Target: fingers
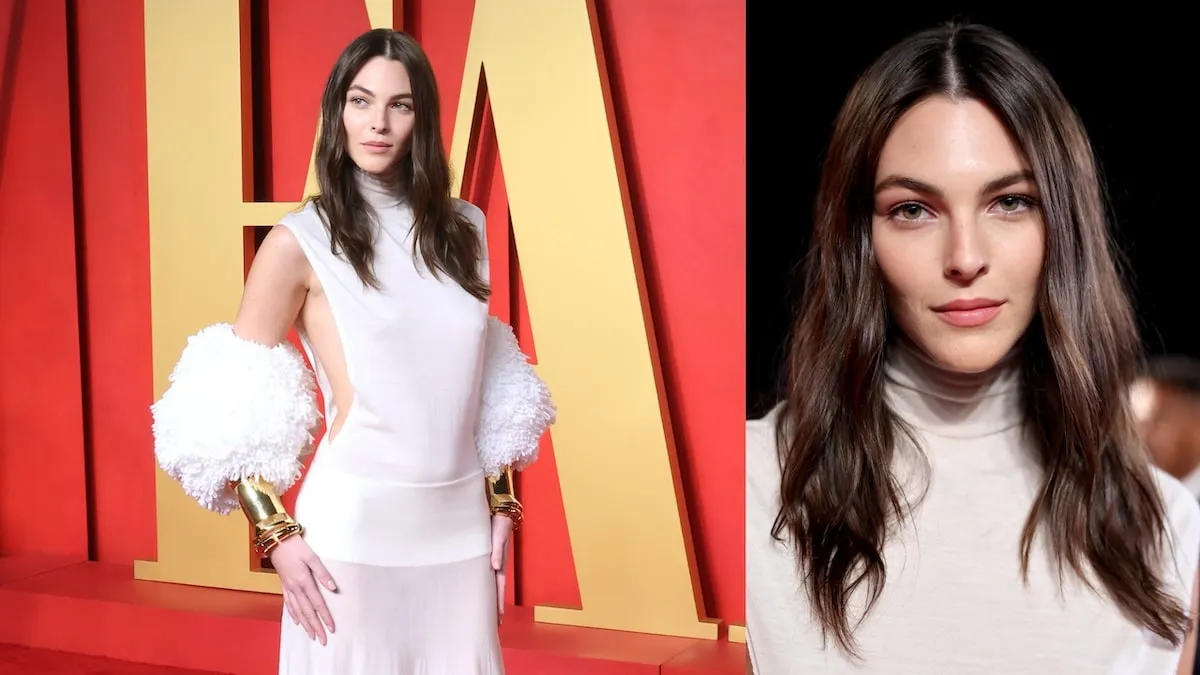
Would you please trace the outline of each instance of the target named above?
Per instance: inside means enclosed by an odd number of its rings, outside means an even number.
[[[502,623],[504,614],[505,604],[506,572],[501,571],[496,574],[497,588],[497,599],[498,623]]]
[[[314,608],[309,595],[304,586],[311,586],[314,593],[318,593],[310,574],[308,582],[290,580],[284,583],[286,588],[295,602],[295,612],[299,615],[300,623],[310,639],[317,639],[323,646],[326,642],[325,633],[321,626],[321,622]]]
[[[321,561],[313,554],[307,561],[315,579],[323,586],[331,591],[337,591],[336,583]]]
[[[316,556],[312,555],[306,561],[311,571],[312,584],[307,584],[305,590],[315,611],[330,633],[335,632],[333,618],[317,585],[318,583],[331,590],[335,590],[336,586],[330,574]]]
[[[306,585],[304,592],[308,599],[313,612],[317,626],[318,639],[323,646],[325,643],[325,628],[330,633],[334,633],[334,627],[332,617],[316,583],[313,582]]]
[[[283,594],[286,610],[290,617],[296,625],[300,625],[300,620],[295,609],[295,600],[291,593],[285,587]]]

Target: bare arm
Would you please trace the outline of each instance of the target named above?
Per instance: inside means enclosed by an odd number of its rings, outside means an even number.
[[[283,342],[299,314],[308,293],[311,268],[295,235],[286,227],[276,226],[269,233],[256,253],[247,278],[233,330],[242,339],[270,346]],[[301,537],[289,537],[278,544],[268,555],[282,583],[285,605],[294,622],[302,626],[310,638],[326,644],[326,631],[333,632],[334,624],[326,603],[318,587],[318,583],[331,591],[336,590],[336,584],[327,570]]]
[[[271,230],[256,253],[246,281],[234,328],[235,334],[246,340],[271,346],[278,344],[285,340],[302,307],[307,293],[310,268],[302,249],[294,234],[284,226],[276,226]]]
[[[1197,614],[1200,609],[1200,571],[1198,571],[1196,580],[1193,586],[1190,613],[1191,620],[1188,634],[1183,643],[1177,671],[1177,675],[1192,675],[1197,646]]]

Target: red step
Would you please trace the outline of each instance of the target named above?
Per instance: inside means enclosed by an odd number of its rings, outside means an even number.
[[[213,672],[136,663],[54,650],[36,649],[23,646],[0,644],[0,675],[220,675]]]
[[[0,559],[0,643],[164,666],[237,675],[275,675],[282,602],[279,596],[134,580],[131,566],[26,556]],[[745,646],[740,644],[535,623],[528,609],[510,608],[500,632],[508,675],[744,675]],[[95,670],[99,673],[154,672],[158,671]]]

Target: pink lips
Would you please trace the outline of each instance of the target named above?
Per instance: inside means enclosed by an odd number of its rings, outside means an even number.
[[[367,142],[362,144],[367,151],[374,154],[384,154],[392,148],[392,144],[377,142]]]
[[[934,312],[943,320],[955,327],[970,328],[983,326],[995,319],[1001,311],[1006,301],[980,298],[978,299],[961,299],[933,308]]]

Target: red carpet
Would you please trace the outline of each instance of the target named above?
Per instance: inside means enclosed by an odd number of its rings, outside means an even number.
[[[38,649],[0,643],[0,675],[186,675],[218,675],[210,671],[203,671],[142,664],[74,654],[58,651]]]
[[[0,558],[0,675],[14,673],[46,675],[220,675],[271,675],[277,672],[277,649],[279,635],[282,600],[279,596],[134,580],[131,566],[37,556],[9,556]],[[701,640],[536,623],[529,608],[514,608],[500,630],[506,666],[512,675],[744,675],[746,647],[723,640]],[[233,662],[227,657],[231,653],[240,655]]]

